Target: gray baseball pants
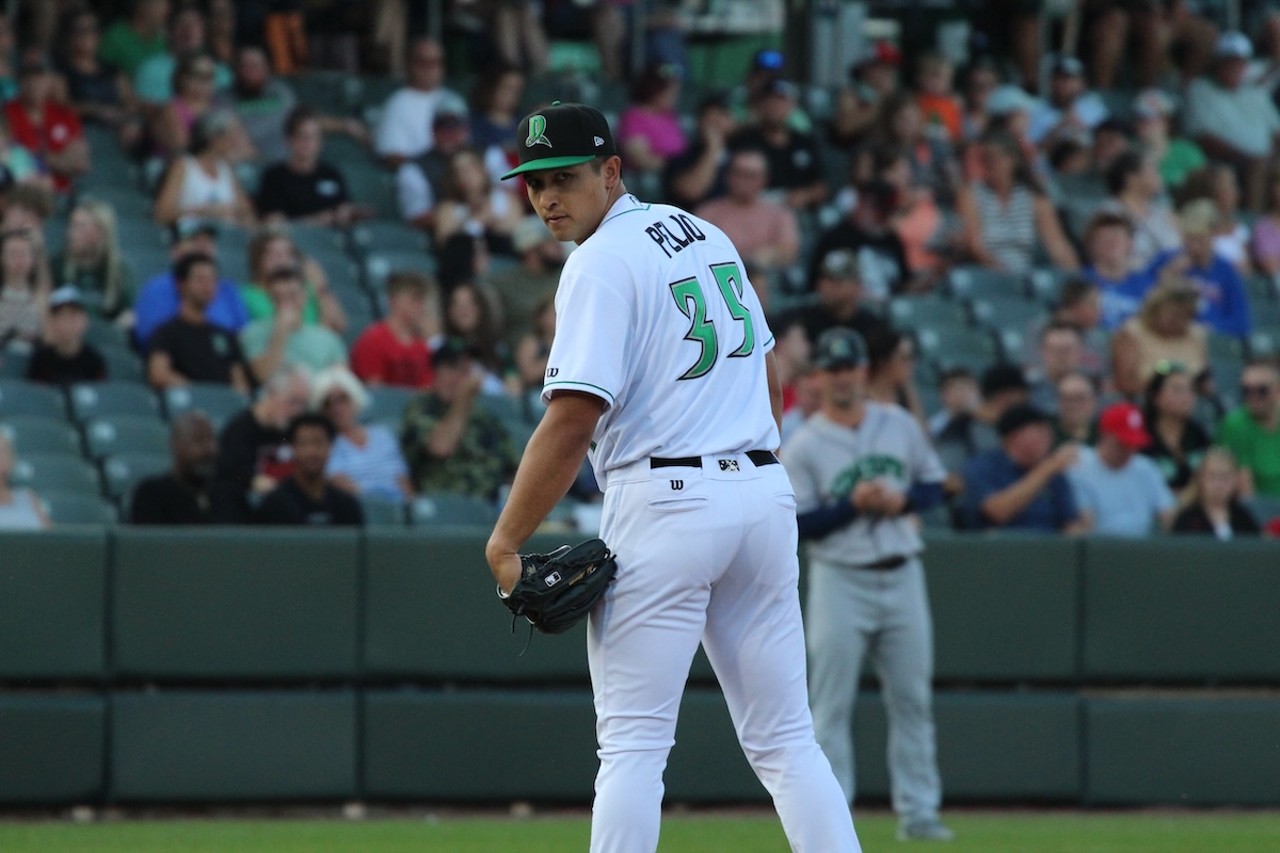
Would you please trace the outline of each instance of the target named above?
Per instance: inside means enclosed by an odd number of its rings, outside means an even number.
[[[936,819],[941,800],[941,784],[937,766],[935,732],[931,706],[933,663],[932,625],[923,566],[917,557],[890,571],[839,566],[819,559],[811,559],[805,617],[811,704],[817,737],[850,804],[856,796],[853,739],[853,713],[863,659],[869,656],[881,682],[889,728],[887,755],[894,811],[902,822]]]

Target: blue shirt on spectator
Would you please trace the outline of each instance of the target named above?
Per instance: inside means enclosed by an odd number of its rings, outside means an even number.
[[[134,306],[135,314],[134,339],[140,349],[145,351],[152,335],[158,327],[178,314],[180,301],[177,286],[171,270],[157,274],[147,281],[140,290]],[[216,293],[205,313],[206,318],[212,323],[237,333],[252,319],[235,283],[225,279],[219,279]]]
[[[1121,280],[1108,279],[1099,274],[1095,268],[1091,266],[1082,270],[1082,277],[1099,287],[1101,306],[1101,327],[1109,331],[1117,329],[1132,316],[1137,313],[1146,294],[1157,283],[1157,274],[1154,266],[1145,270],[1131,271]]]
[[[985,516],[981,508],[987,498],[1013,485],[1026,475],[1027,471],[1018,467],[1002,448],[984,452],[972,458],[966,465],[963,472],[964,488],[961,511],[962,527],[974,530],[996,527],[1029,531],[1058,532],[1080,517],[1070,484],[1063,474],[1055,474],[1027,506],[1004,525],[997,525]]]
[[[1135,455],[1120,469],[1109,468],[1092,448],[1081,448],[1079,459],[1068,475],[1079,506],[1093,515],[1093,533],[1120,536],[1144,536],[1156,530],[1160,514],[1176,509],[1176,499],[1156,464],[1147,456]]]
[[[1182,273],[1184,277],[1195,285],[1200,294],[1198,320],[1219,333],[1241,338],[1247,336],[1251,328],[1248,302],[1243,280],[1233,264],[1215,253],[1206,267],[1189,266]],[[1150,268],[1158,274],[1163,267],[1183,253],[1174,249],[1156,256]]]

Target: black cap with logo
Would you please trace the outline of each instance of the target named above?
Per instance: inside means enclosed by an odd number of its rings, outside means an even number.
[[[822,370],[834,370],[859,367],[867,362],[867,353],[865,341],[857,331],[844,327],[837,326],[824,331],[818,338],[815,344],[812,360],[815,367]]]
[[[526,116],[520,123],[517,131],[516,146],[518,150],[519,165],[502,176],[504,180],[529,171],[573,166],[588,162],[599,156],[611,156],[617,153],[612,133],[604,116],[600,111],[585,105],[555,101],[551,106]]]

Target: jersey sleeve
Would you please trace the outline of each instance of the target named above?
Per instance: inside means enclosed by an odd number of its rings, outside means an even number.
[[[548,360],[542,395],[545,401],[557,390],[581,391],[599,397],[611,408],[623,386],[636,316],[635,306],[626,291],[630,281],[624,276],[608,279],[576,271],[567,265],[556,295],[556,333]]]

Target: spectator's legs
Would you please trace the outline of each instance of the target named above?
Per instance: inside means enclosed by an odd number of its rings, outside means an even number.
[[[1117,74],[1129,34],[1130,16],[1125,10],[1106,3],[1090,3],[1093,7],[1101,6],[1105,8],[1097,9],[1089,28],[1089,40],[1091,45],[1090,68],[1091,82],[1096,88],[1106,90],[1114,88]]]
[[[371,38],[375,46],[385,53],[388,74],[398,77],[402,76],[405,69],[405,54],[406,48],[405,35],[408,30],[408,24],[405,0],[375,0],[372,17]]]
[[[600,2],[595,5],[592,16],[592,26],[593,36],[600,58],[602,76],[607,81],[617,81],[623,79],[626,66],[626,52],[625,48],[626,24],[623,9],[608,2]]]

